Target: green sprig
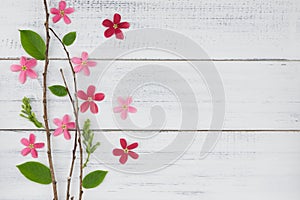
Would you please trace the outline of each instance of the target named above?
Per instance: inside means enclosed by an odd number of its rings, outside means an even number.
[[[83,143],[87,154],[88,154],[85,162],[83,166],[84,169],[86,167],[92,153],[94,153],[98,146],[100,146],[100,144],[98,141],[97,143],[93,145],[93,142],[94,134],[90,129],[90,121],[91,120],[87,119],[84,124],[83,129],[83,134],[82,132],[83,139]]]
[[[44,127],[42,123],[37,119],[35,114],[32,110],[30,103],[30,99],[26,97],[25,96],[22,100],[23,103],[21,112],[20,116],[27,119],[33,123],[37,128],[42,128]]]

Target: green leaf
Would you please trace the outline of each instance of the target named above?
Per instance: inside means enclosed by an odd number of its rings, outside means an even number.
[[[17,167],[24,176],[28,179],[34,182],[41,184],[49,184],[52,182],[50,170],[48,167],[38,162],[30,161],[32,162],[28,162],[18,165],[17,166]]]
[[[70,32],[66,34],[63,38],[63,40],[62,40],[65,45],[68,46],[72,44],[73,44],[74,40],[75,42],[76,36],[76,32]]]
[[[37,59],[38,60],[45,60],[45,56],[46,46],[44,41],[40,35],[33,31],[29,30],[19,30],[20,32],[21,43],[25,51],[31,56]]]
[[[108,171],[107,171],[98,170],[94,171],[85,176],[83,180],[83,187],[86,189],[94,188],[101,184],[103,181],[105,177],[108,172]]]
[[[67,95],[67,91],[65,87],[60,85],[52,85],[54,86],[50,86],[48,87],[53,94],[57,96],[62,97]]]

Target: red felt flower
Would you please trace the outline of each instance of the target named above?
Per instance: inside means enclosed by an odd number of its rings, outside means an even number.
[[[33,158],[37,158],[38,157],[38,153],[36,149],[39,148],[43,148],[45,144],[43,143],[35,143],[35,138],[36,138],[34,134],[30,134],[29,139],[23,138],[21,139],[21,143],[26,146],[21,152],[22,155],[25,156],[29,154],[30,152]]]
[[[102,22],[103,26],[108,27],[108,29],[104,32],[104,36],[107,38],[111,37],[114,33],[115,34],[117,39],[124,39],[124,37],[123,33],[121,29],[128,29],[130,26],[131,25],[127,22],[119,22],[121,21],[121,17],[117,12],[116,14],[115,12],[113,21],[106,19]]]
[[[77,92],[78,99],[79,98],[86,101],[80,105],[80,110],[82,113],[86,112],[89,107],[90,109],[90,111],[94,114],[98,113],[98,107],[96,103],[93,101],[101,101],[104,99],[105,95],[102,93],[96,93],[95,95],[95,90],[96,90],[95,86],[91,85],[90,85],[87,90],[87,93],[81,90]]]
[[[119,161],[121,164],[125,164],[126,163],[128,159],[128,154],[131,158],[135,159],[138,159],[139,155],[136,153],[132,151],[134,149],[138,147],[138,143],[136,143],[136,142],[129,145],[127,145],[127,143],[126,139],[122,138],[121,137],[120,142],[122,149],[119,149],[117,148],[113,150],[113,155],[116,156],[121,156],[119,160]]]

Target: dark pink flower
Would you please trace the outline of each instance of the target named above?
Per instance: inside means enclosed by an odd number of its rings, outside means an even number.
[[[72,60],[73,63],[78,65],[74,67],[75,74],[76,73],[77,73],[81,71],[83,71],[86,76],[89,76],[90,74],[90,72],[89,67],[93,67],[96,66],[97,63],[93,61],[89,61],[88,58],[88,53],[86,52],[82,52],[81,58],[77,57],[73,57]]]
[[[103,26],[108,27],[108,28],[104,33],[105,37],[108,38],[115,34],[117,39],[124,39],[124,36],[122,31],[120,30],[123,29],[128,29],[130,26],[131,25],[127,22],[119,22],[121,21],[121,17],[117,12],[116,14],[115,12],[113,21],[106,19],[102,22]]]
[[[66,15],[73,13],[74,11],[74,9],[72,8],[66,8],[66,2],[62,0],[62,1],[59,2],[59,6],[57,10],[57,8],[51,8],[50,12],[55,15],[52,19],[54,23],[56,23],[62,18],[63,18],[65,23],[68,24],[72,23],[71,22],[70,18]]]
[[[27,76],[28,76],[33,79],[36,79],[38,77],[36,72],[31,68],[34,68],[37,64],[37,60],[35,59],[27,59],[26,57],[22,56],[20,59],[20,65],[15,64],[11,65],[11,71],[15,72],[19,72],[20,70],[19,78],[19,80],[23,85],[26,81]]]
[[[35,143],[35,136],[34,134],[30,134],[29,139],[29,140],[25,138],[23,138],[21,139],[21,143],[26,146],[21,152],[22,155],[25,156],[29,154],[30,152],[33,158],[37,158],[38,156],[38,154],[36,150],[38,148],[43,148],[45,144],[43,143]]]
[[[86,112],[89,107],[90,109],[90,111],[95,114],[98,113],[98,107],[96,103],[93,101],[102,101],[105,97],[106,96],[102,93],[96,93],[95,95],[95,90],[96,90],[95,86],[91,85],[90,85],[87,90],[87,93],[81,90],[77,92],[78,99],[79,98],[86,101],[80,105],[80,110],[82,113]]]
[[[119,160],[119,161],[121,164],[125,164],[126,163],[128,159],[128,154],[131,158],[135,159],[138,159],[139,155],[131,150],[132,150],[138,147],[138,143],[136,143],[136,142],[129,145],[127,145],[127,143],[126,139],[122,138],[121,137],[120,142],[122,149],[119,149],[117,148],[113,150],[113,155],[116,156],[121,156]]]
[[[124,121],[127,118],[128,112],[131,113],[136,113],[137,111],[138,110],[134,107],[133,106],[129,106],[132,102],[132,97],[128,97],[125,101],[122,97],[118,97],[118,101],[120,105],[120,106],[115,107],[113,110],[115,113],[121,113],[121,117]]]
[[[62,120],[57,118],[54,119],[53,122],[58,128],[54,131],[53,135],[56,136],[60,135],[60,134],[64,133],[64,137],[66,140],[70,140],[71,138],[71,136],[68,130],[69,129],[74,129],[75,127],[75,122],[70,122],[70,116],[66,114],[65,113]]]

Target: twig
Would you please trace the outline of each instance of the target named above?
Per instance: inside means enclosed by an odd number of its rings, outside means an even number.
[[[46,45],[45,58],[45,62],[43,74],[43,117],[45,125],[47,140],[47,151],[48,159],[50,170],[52,182],[52,186],[53,190],[54,200],[58,200],[58,197],[57,188],[53,163],[52,157],[51,142],[51,135],[48,122],[48,118],[47,99],[47,74],[49,63],[49,55],[48,57],[49,51],[50,36],[49,31],[49,14],[48,9],[47,0],[44,0],[44,7],[45,11],[46,19],[44,24],[46,33]]]
[[[74,71],[69,52],[68,51],[66,47],[62,41],[56,33],[52,28],[49,28],[49,29],[59,41],[61,44],[66,54],[68,59],[69,65],[71,69],[73,77],[74,88],[75,94],[75,102],[71,99],[70,99],[73,105],[74,113],[75,117],[76,129],[77,133],[78,143],[80,154],[80,174],[79,178],[80,182],[79,187],[79,200],[82,200],[83,191],[82,187],[83,171],[83,151],[82,146],[80,129],[79,122],[79,110],[77,92],[77,83],[75,71]],[[68,191],[70,190],[70,185],[71,177],[70,175],[68,179],[67,194],[67,200],[69,199],[69,195]],[[76,141],[75,139],[73,153],[74,156],[74,151],[76,151],[77,145],[77,143],[75,146]],[[75,167],[71,165],[70,173],[72,176],[73,167]],[[65,86],[66,84],[65,78],[64,77]],[[69,92],[69,97],[71,96]]]

